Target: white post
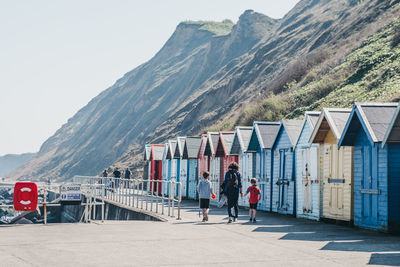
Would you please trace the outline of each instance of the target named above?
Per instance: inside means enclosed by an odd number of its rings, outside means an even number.
[[[181,195],[182,197],[181,192],[181,182],[179,182],[178,185],[178,216],[177,220],[180,220],[181,218],[180,213],[181,215]]]

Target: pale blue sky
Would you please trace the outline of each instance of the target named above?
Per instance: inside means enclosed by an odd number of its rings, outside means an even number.
[[[159,50],[173,32],[178,23],[185,20],[211,20],[220,21],[227,18],[235,22],[245,9],[252,9],[275,18],[280,18],[296,4],[297,0],[176,0],[127,1],[121,0],[16,0],[0,0],[0,154],[32,152],[38,151],[42,143],[49,137],[77,111],[100,92],[110,86],[125,73],[148,60]]]

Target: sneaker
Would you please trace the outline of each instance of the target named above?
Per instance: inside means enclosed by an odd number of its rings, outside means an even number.
[[[253,220],[253,218],[251,218],[250,217],[249,222],[252,222]]]
[[[206,222],[206,218],[203,218],[202,222]]]
[[[230,217],[228,221],[228,223],[232,223],[232,218]]]
[[[254,219],[253,217],[253,223],[256,223],[257,222],[255,217]]]
[[[208,215],[206,215],[205,220],[208,221],[209,217],[208,219]]]
[[[233,222],[237,222],[235,221],[237,220],[235,216],[233,219]]]

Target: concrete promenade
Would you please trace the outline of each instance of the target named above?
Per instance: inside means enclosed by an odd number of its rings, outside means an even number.
[[[201,223],[198,214],[197,203],[188,201],[183,203],[182,220],[171,219],[167,222],[129,221],[121,221],[93,222],[89,224],[18,225],[0,226],[0,266],[324,266],[354,266],[377,265],[400,266],[400,237],[340,226],[297,219],[275,214],[259,213],[257,224],[247,222],[247,211],[242,210],[238,223],[227,224],[226,209],[212,208],[209,223]]]

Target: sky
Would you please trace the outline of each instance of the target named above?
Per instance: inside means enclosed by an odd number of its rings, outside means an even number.
[[[299,0],[203,0],[199,1],[187,0],[153,0],[149,1],[131,0],[17,0],[0,0],[0,155],[14,153],[37,152],[44,141],[51,136],[71,117],[94,97],[110,86],[127,72],[147,61],[160,49],[174,31],[179,22],[187,20],[206,20],[221,21],[228,18],[237,23],[239,15],[249,8],[274,18],[282,18]]]

